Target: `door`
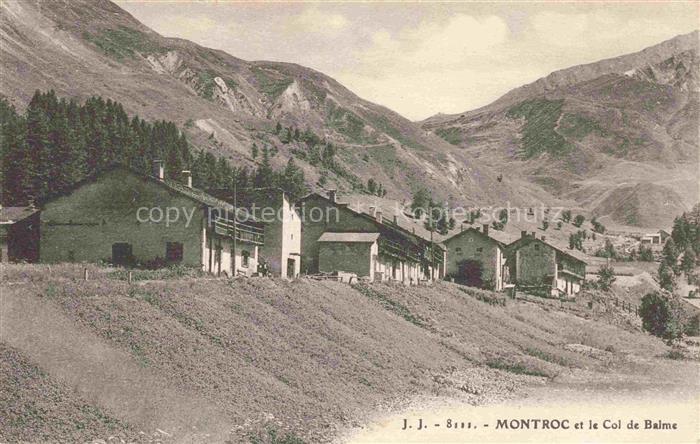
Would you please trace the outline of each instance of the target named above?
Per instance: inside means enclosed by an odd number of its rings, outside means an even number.
[[[286,276],[289,278],[294,278],[295,276],[295,259],[288,258],[287,261],[287,267]]]
[[[458,262],[458,272],[456,277],[457,282],[465,285],[479,288],[483,287],[482,272],[482,262],[478,260],[469,259]]]
[[[130,264],[132,261],[132,245],[128,243],[119,242],[121,243],[114,243],[112,246],[112,263],[115,265],[125,266]]]

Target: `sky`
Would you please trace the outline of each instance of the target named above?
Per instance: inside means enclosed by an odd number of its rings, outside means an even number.
[[[601,2],[485,2],[481,3],[431,2],[278,3],[210,1],[190,2],[118,0],[118,4],[146,25],[165,36],[188,39],[204,46],[223,50],[241,59],[292,62],[315,69],[333,77],[361,97],[388,107],[413,120],[421,120],[437,113],[459,113],[486,105],[512,89],[540,78],[555,70],[629,53],[694,30],[700,26],[700,2],[635,2],[623,3]]]

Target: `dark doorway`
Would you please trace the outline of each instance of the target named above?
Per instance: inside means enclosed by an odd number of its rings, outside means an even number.
[[[169,263],[180,263],[183,258],[183,244],[180,242],[166,242],[166,261]]]
[[[129,265],[132,261],[132,245],[128,243],[114,243],[112,246],[112,263],[115,265],[119,265],[124,266]]]
[[[483,286],[482,274],[483,270],[482,262],[478,260],[469,259],[458,262],[458,270],[456,280],[459,283],[469,286],[482,288]]]
[[[295,260],[290,258],[288,259],[287,260],[287,267],[286,276],[289,278],[294,278],[295,276]]]

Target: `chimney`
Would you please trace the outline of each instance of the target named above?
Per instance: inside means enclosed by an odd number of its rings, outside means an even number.
[[[183,179],[185,183],[188,188],[192,188],[192,175],[190,170],[183,170],[182,173]]]
[[[531,232],[531,236],[534,237],[536,237],[536,232],[532,231],[534,232]]]
[[[375,206],[369,206],[369,213],[372,217],[376,217],[376,210],[377,210]]]
[[[541,236],[541,239],[543,242],[546,241],[546,236],[542,235],[544,236]]]
[[[393,219],[393,223],[396,225],[398,225],[398,215],[396,214],[394,214]]]
[[[381,223],[383,220],[382,215],[382,211],[379,209],[377,209],[376,212],[376,220]]]
[[[460,225],[460,232],[464,231],[464,222],[462,221]]]
[[[164,180],[164,164],[162,160],[153,160],[153,176],[160,180]]]
[[[483,229],[483,233],[486,235],[490,234],[489,233],[489,225],[487,224],[482,224]]]
[[[523,238],[527,237],[527,231],[523,230],[522,232],[521,230],[521,238]]]
[[[335,189],[329,189],[327,193],[328,199],[332,201],[334,203],[336,202],[337,192]]]
[[[415,227],[412,227],[412,234],[415,234]]]

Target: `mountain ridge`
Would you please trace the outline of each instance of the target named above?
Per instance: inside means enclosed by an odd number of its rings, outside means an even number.
[[[164,37],[146,27],[132,16],[107,0],[95,2],[4,2],[0,27],[3,46],[1,54],[6,75],[0,92],[22,110],[36,89],[53,89],[61,96],[82,100],[96,94],[122,102],[128,114],[138,114],[149,120],[171,120],[183,128],[192,144],[241,165],[255,166],[261,159],[252,157],[252,145],[268,146],[273,154],[272,164],[280,169],[292,157],[302,166],[313,190],[331,186],[346,191],[363,191],[369,179],[382,184],[398,200],[409,198],[418,188],[427,187],[439,198],[458,204],[496,203],[505,199],[522,203],[531,200],[552,202],[551,196],[536,187],[525,187],[526,193],[519,192],[520,183],[503,184],[497,181],[497,172],[462,157],[458,150],[388,108],[361,99],[337,81],[320,72],[290,63],[242,60],[222,51],[205,48],[189,41]],[[317,160],[327,144],[336,146],[335,168],[329,168]],[[298,131],[312,139],[304,141],[287,136]],[[275,131],[276,124],[282,125],[282,135]]]
[[[698,170],[690,165],[697,157],[697,47],[692,44],[697,31],[632,54],[602,61],[607,68],[594,69],[595,63],[583,65],[588,74],[570,75],[577,67],[562,70],[510,92],[488,106],[461,114],[412,122],[386,107],[364,100],[330,76],[294,63],[267,61],[250,61],[182,39],[161,36],[110,1],[36,1],[3,3],[0,16],[0,56],[4,69],[0,93],[22,110],[36,90],[54,89],[59,96],[81,100],[97,94],[120,102],[130,115],[175,122],[195,148],[209,151],[239,166],[255,167],[261,160],[253,146],[269,149],[273,166],[280,169],[291,158],[301,167],[312,190],[335,188],[348,193],[367,193],[369,180],[382,185],[392,199],[405,202],[418,188],[428,188],[436,198],[453,206],[563,206],[616,221],[615,211],[604,214],[594,206],[627,182],[651,182],[675,192],[673,212],[679,213],[697,200],[697,193],[688,191]],[[639,222],[650,226],[667,226],[668,218],[654,216]],[[650,58],[626,74],[606,72],[626,68],[647,54]],[[632,166],[629,179],[616,178],[624,161]],[[679,77],[673,69],[680,64],[691,64]],[[629,60],[622,65],[611,60]]]
[[[507,169],[511,174],[540,185],[556,197],[575,201],[593,215],[615,224],[657,228],[670,226],[674,216],[686,210],[698,201],[698,131],[700,83],[700,57],[698,49],[698,30],[671,39],[638,52],[554,72],[536,81],[513,90],[487,106],[459,114],[434,116],[421,122],[422,127],[437,134],[494,169]],[[637,186],[639,190],[655,190],[649,193],[634,193],[634,209],[622,197],[629,195],[629,185]],[[668,196],[664,211],[658,211],[658,202],[652,196]]]

